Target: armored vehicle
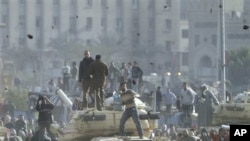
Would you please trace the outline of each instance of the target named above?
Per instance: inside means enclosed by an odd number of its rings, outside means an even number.
[[[213,106],[215,110],[214,111],[213,116],[213,120],[212,124],[214,125],[229,124],[249,124],[250,116],[250,92],[244,92],[236,95],[232,101],[228,103],[223,103],[217,106]]]
[[[118,104],[114,104],[114,108],[112,109],[105,109],[101,111],[98,111],[94,108],[90,108],[86,110],[74,110],[70,111],[69,116],[70,114],[70,119],[68,123],[64,129],[61,129],[57,126],[53,126],[54,131],[58,131],[58,140],[60,141],[81,140],[79,141],[85,140],[85,141],[89,140],[94,137],[117,136],[119,131],[119,124],[121,116],[123,112],[122,108],[115,108]],[[140,116],[141,122],[145,137],[149,136],[153,128],[157,128],[157,121],[159,118],[158,113],[149,112],[144,109],[146,109],[145,104],[144,106],[142,102],[137,105]],[[132,119],[129,119],[126,123],[125,128],[126,126],[126,131],[127,135],[138,136],[136,127]],[[72,107],[72,102],[64,92],[60,88],[55,92],[60,98],[68,107]],[[136,101],[141,101],[137,99]]]

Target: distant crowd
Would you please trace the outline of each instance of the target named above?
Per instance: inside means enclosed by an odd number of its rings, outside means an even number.
[[[187,82],[183,82],[180,89],[180,93],[176,94],[171,90],[172,88],[163,84],[150,92],[144,102],[153,98],[155,93],[156,106],[155,110],[164,115],[164,121],[162,126],[154,131],[152,138],[156,141],[166,139],[173,141],[191,141],[195,140],[210,141],[229,141],[229,132],[225,128],[215,129],[200,128],[203,127],[207,127],[212,125],[212,117],[213,109],[212,105],[219,105],[218,95],[215,95],[208,85],[204,84],[200,85],[199,89],[195,91],[189,86]],[[108,93],[119,92],[123,94],[131,93],[133,95],[138,94],[142,95],[143,77],[143,71],[140,67],[137,61],[126,63],[122,62],[121,67],[117,67],[115,63],[111,62],[109,67],[102,59],[102,55],[97,54],[93,60],[89,51],[85,51],[83,59],[80,62],[78,67],[76,62],[72,62],[71,66],[65,61],[64,65],[61,72],[63,76],[56,79],[52,78],[49,82],[45,90],[50,93],[55,93],[56,89],[60,88],[67,94],[73,94],[77,93],[81,100],[81,105],[73,106],[73,110],[84,110],[94,106],[95,104],[98,111],[102,111],[104,108],[104,100]],[[16,108],[14,103],[6,100],[2,108],[2,125],[10,130],[10,134],[6,134],[6,140],[13,141],[12,137],[19,141],[31,141],[32,137],[39,126],[33,118],[25,119],[25,116],[21,114],[15,118],[15,112]],[[170,124],[166,121],[173,117],[176,112],[181,112],[180,119],[180,123],[176,124]],[[192,117],[192,113],[197,113],[197,121],[193,122]],[[132,111],[125,111],[123,124],[125,124],[127,113],[128,115]],[[131,106],[131,99],[129,102],[120,103],[127,106]],[[120,86],[121,84],[125,85],[122,92]],[[180,129],[185,128],[180,132],[178,132],[174,129]],[[134,99],[132,102],[133,103],[131,108],[135,108]],[[124,132],[123,126],[120,130]],[[143,134],[141,133],[140,137],[143,138]],[[52,123],[57,123],[54,119]],[[135,124],[139,127],[139,122]],[[152,107],[153,103],[149,103]]]

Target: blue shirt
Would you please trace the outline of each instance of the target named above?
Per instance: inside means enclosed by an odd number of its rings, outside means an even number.
[[[176,97],[174,93],[170,91],[171,92],[167,92],[165,95],[166,101],[166,105],[168,105],[176,103],[177,98]]]

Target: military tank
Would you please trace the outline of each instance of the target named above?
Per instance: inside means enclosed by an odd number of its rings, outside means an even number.
[[[75,110],[70,111],[69,116],[70,114],[70,119],[67,125],[64,129],[59,129],[57,126],[55,127],[58,132],[58,141],[81,140],[89,140],[94,137],[98,137],[117,136],[119,132],[119,123],[123,112],[122,108],[104,109],[101,111],[97,111],[96,108],[90,108],[86,110]],[[140,118],[145,137],[149,136],[152,130],[158,127],[157,122],[159,118],[158,113],[150,112],[146,110],[146,105],[145,105],[137,99],[137,106],[139,113]],[[134,136],[138,136],[136,127],[131,117],[126,123],[125,128],[126,126],[126,131],[127,135]],[[68,107],[72,107],[72,102],[62,90],[58,89],[56,93],[60,98]],[[117,104],[114,105],[117,106]]]
[[[246,92],[246,91],[236,95],[233,100],[228,103],[223,103],[217,106],[215,105],[213,105],[214,111],[213,115],[213,119],[212,123],[213,125],[232,124],[249,124],[250,116],[250,92]]]

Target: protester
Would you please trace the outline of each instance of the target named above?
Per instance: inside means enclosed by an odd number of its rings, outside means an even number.
[[[86,50],[84,53],[84,57],[80,63],[79,68],[79,72],[78,79],[79,83],[83,84],[82,85],[83,95],[83,102],[82,100],[83,104],[82,103],[83,109],[86,109],[88,106],[88,102],[89,104],[88,98],[89,98],[87,94],[89,93],[89,95],[92,101],[94,101],[94,99],[91,95],[92,93],[92,89],[90,87],[91,83],[91,79],[90,76],[87,75],[89,66],[93,61],[94,63],[94,59],[91,56],[90,52]]]
[[[115,91],[116,89],[117,91],[117,85],[120,72],[118,68],[115,66],[114,62],[111,62],[110,66],[108,70],[109,70],[108,80],[110,83],[110,91],[111,93]]]
[[[172,115],[172,108],[175,103],[176,103],[177,99],[175,95],[170,89],[171,88],[167,88],[167,90],[165,94],[164,93],[165,97],[166,103],[165,101],[166,105],[166,113]]]
[[[181,104],[183,113],[182,118],[184,128],[185,127],[191,127],[191,114],[193,111],[193,109],[195,98],[196,93],[195,93],[190,86],[189,88],[186,82],[184,82],[183,85],[183,87],[181,95]]]
[[[219,101],[218,100],[214,94],[211,90],[209,90],[208,86],[205,84],[204,84],[200,86],[200,92],[197,96],[197,98],[196,103],[197,101],[196,111],[198,114],[198,125],[199,127],[206,126],[211,126],[212,124],[212,116],[213,112],[212,103],[216,104],[214,105],[219,105]]]
[[[78,85],[77,86],[78,82],[77,84],[77,79],[78,69],[75,61],[73,61],[72,64],[70,71],[71,76],[70,81],[70,90],[72,90],[72,92],[76,92],[74,91],[76,90]]]
[[[183,112],[192,113],[194,104],[195,96],[195,94],[191,87],[190,88],[186,82],[185,83],[184,81],[183,86],[181,97],[181,104]]]
[[[91,83],[91,87],[93,90],[95,94],[96,103],[95,101],[95,103],[97,107],[97,110],[101,111],[104,103],[104,84],[108,75],[109,74],[107,65],[101,60],[101,55],[96,55],[95,60],[94,62],[90,64],[88,71],[88,76],[91,76],[92,78]]]
[[[25,131],[23,132],[27,133],[27,123],[23,115],[19,115],[18,118],[18,119],[15,123],[15,128],[18,135],[20,131]]]
[[[127,86],[126,82],[124,82],[120,84],[121,96],[122,105],[125,105],[125,111],[124,111],[120,120],[120,122],[119,131],[121,136],[125,136],[125,124],[127,120],[128,120],[131,116],[135,124],[140,138],[142,139],[143,137],[143,132],[142,127],[140,122],[138,113],[137,108],[135,102],[135,98],[137,93],[135,91],[128,89],[127,90]]]
[[[124,62],[122,62],[122,65],[120,69],[119,68],[120,72],[119,81],[120,83],[124,82],[128,82],[128,78],[130,73],[129,70]]]
[[[160,111],[161,107],[162,97],[162,93],[161,88],[162,87],[158,86],[156,92],[156,111]]]
[[[70,67],[67,63],[65,60],[64,65],[62,69],[63,79],[63,90],[65,91],[69,91],[69,87],[70,73]]]
[[[39,130],[35,134],[39,136],[39,132],[43,132],[43,134],[46,130],[48,134],[52,139],[52,140],[56,140],[55,139],[53,135],[50,130],[50,126],[53,121],[52,120],[52,115],[51,111],[54,109],[54,105],[46,96],[42,96],[40,95],[37,101],[36,109],[39,113],[38,118]],[[37,137],[36,135],[35,139]]]
[[[132,89],[136,91],[137,92],[138,92],[140,88],[140,84],[142,80],[143,71],[142,71],[137,62],[138,61],[134,61],[134,63],[132,67],[132,80],[133,78],[132,82],[133,86],[132,84]]]

